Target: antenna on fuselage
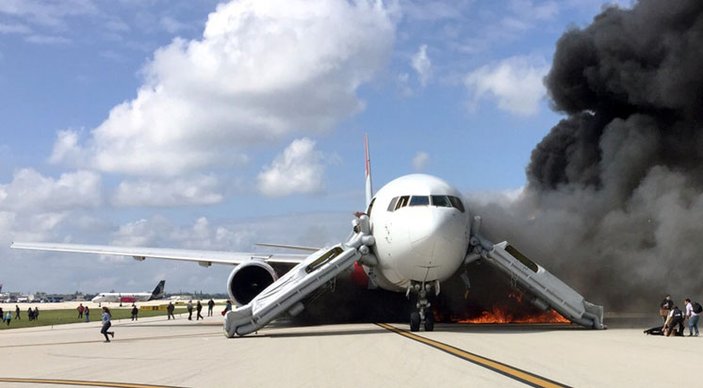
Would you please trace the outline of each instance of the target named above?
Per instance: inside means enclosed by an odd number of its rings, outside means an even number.
[[[369,135],[365,134],[365,183],[366,205],[367,209],[373,197],[371,170],[370,158],[369,153],[368,136]]]

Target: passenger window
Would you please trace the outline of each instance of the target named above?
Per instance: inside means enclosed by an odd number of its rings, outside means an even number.
[[[395,210],[397,210],[408,205],[409,200],[409,196],[401,196],[398,201],[396,205]]]
[[[459,198],[452,196],[450,196],[448,197],[453,207],[457,208],[459,210],[463,213],[465,212],[465,208],[464,208],[463,204]]]
[[[387,208],[387,211],[390,212],[394,211],[395,209],[396,204],[398,200],[398,197],[394,197],[390,202]]]
[[[432,197],[431,195],[432,204],[433,206],[444,207],[452,207],[452,206],[447,196],[445,196],[433,195]]]
[[[410,201],[410,206],[425,206],[429,205],[429,197],[425,196],[412,196],[411,200]]]

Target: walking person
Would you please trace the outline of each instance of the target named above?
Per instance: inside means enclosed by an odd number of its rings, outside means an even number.
[[[39,313],[38,307],[35,307],[34,310],[34,319],[38,321]]]
[[[18,305],[16,305],[15,314],[15,319],[20,320],[21,318],[20,313],[20,309]]]
[[[105,337],[105,341],[103,342],[110,342],[110,340],[108,336],[108,334],[112,337],[114,338],[114,331],[108,331],[111,326],[111,315],[110,310],[106,307],[102,307],[103,312],[102,317],[102,325],[101,332]]]
[[[214,300],[212,299],[210,299],[207,304],[208,304],[208,317],[213,316],[213,311],[215,304]]]
[[[86,305],[84,309],[84,312],[85,322],[89,322],[90,321],[89,316],[89,307]]]
[[[698,324],[699,320],[699,314],[701,309],[701,305],[696,301],[695,306],[691,302],[690,298],[685,298],[686,308],[686,317],[688,318],[689,336],[698,336],[699,334]]]
[[[12,319],[12,315],[11,311],[8,310],[5,315],[4,318],[4,320],[7,326],[9,326]]]
[[[1,319],[4,324],[5,321],[5,315],[3,310],[1,306],[0,308],[0,321]]]
[[[187,310],[189,314],[188,319],[188,320],[192,320],[192,316],[193,308],[192,300],[189,300],[188,304],[187,302]]]
[[[196,306],[196,310],[197,314],[196,316],[196,320],[204,319],[204,318],[201,314],[201,313],[203,306],[200,300],[198,300]]]
[[[78,319],[82,319],[83,317],[84,311],[85,309],[81,302],[77,308],[78,314],[77,320]]]
[[[173,303],[171,302],[170,301],[167,307],[167,311],[168,319],[174,319],[175,321],[174,311],[175,307]]]

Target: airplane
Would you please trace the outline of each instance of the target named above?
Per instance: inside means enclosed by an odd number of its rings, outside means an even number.
[[[459,190],[440,178],[424,174],[405,175],[391,181],[373,194],[368,140],[365,136],[365,184],[366,210],[355,214],[352,233],[346,242],[324,248],[270,244],[259,245],[305,251],[306,254],[233,252],[49,243],[12,243],[11,248],[21,249],[131,256],[138,261],[150,258],[196,262],[206,267],[216,264],[235,265],[227,281],[227,292],[237,307],[225,315],[224,328],[227,337],[241,336],[255,331],[283,314],[294,316],[304,309],[308,296],[330,284],[342,273],[350,273],[352,278],[362,279],[369,289],[377,288],[404,293],[412,302],[409,320],[410,331],[418,331],[422,325],[426,331],[434,330],[432,299],[440,293],[442,283],[458,272],[468,290],[470,285],[467,265],[478,260],[491,264],[509,276],[511,285],[535,297],[530,301],[542,310],[554,309],[573,322],[589,328],[603,329],[603,308],[588,302],[578,293],[506,242],[494,244],[480,234],[481,217],[471,215]]]
[[[99,307],[104,302],[113,303],[130,303],[154,300],[163,298],[164,294],[165,280],[161,280],[152,292],[140,292],[130,293],[120,292],[122,293],[108,292],[100,293],[90,301],[94,303],[98,303]]]

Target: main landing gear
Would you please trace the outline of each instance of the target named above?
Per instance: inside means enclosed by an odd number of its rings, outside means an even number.
[[[410,329],[413,333],[419,331],[421,324],[424,325],[425,331],[434,331],[434,320],[433,311],[428,296],[433,287],[433,283],[418,283],[420,282],[411,284],[406,294],[409,298],[411,294],[417,299],[416,305],[417,311],[413,311],[410,315]],[[437,284],[437,290],[439,289]]]

